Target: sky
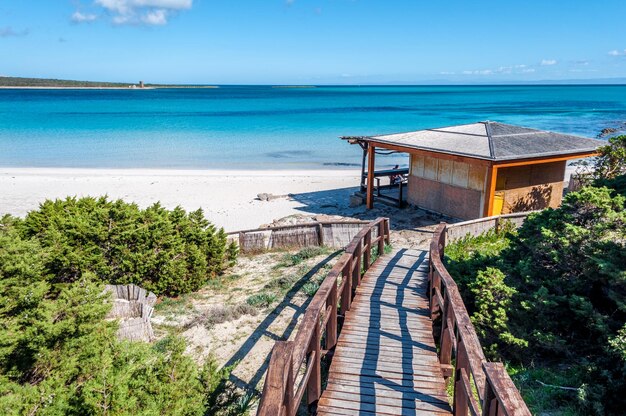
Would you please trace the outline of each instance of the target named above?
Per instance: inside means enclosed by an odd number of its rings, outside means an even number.
[[[104,81],[204,84],[387,84],[532,82],[546,80],[593,80],[626,77],[626,1],[622,0],[428,0],[0,0],[0,75]]]

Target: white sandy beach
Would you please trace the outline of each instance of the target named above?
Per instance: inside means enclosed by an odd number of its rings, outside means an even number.
[[[316,214],[339,210],[348,210],[349,196],[359,184],[359,170],[248,171],[183,170],[115,169],[15,168],[0,168],[0,216],[7,213],[23,217],[28,211],[38,208],[39,203],[46,199],[63,198],[67,196],[94,196],[107,195],[113,199],[121,198],[144,207],[159,201],[166,207],[171,208],[179,205],[188,210],[203,209],[207,218],[227,231],[254,228],[292,214]],[[294,195],[269,201],[261,201],[256,198],[258,193],[268,193],[276,195]]]

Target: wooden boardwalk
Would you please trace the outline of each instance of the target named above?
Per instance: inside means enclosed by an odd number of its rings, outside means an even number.
[[[327,385],[318,403],[318,415],[371,415],[376,414],[399,415],[451,415],[445,385],[433,340],[427,293],[428,271],[428,251],[400,249],[383,256],[368,270],[359,286],[341,331],[330,368]]]

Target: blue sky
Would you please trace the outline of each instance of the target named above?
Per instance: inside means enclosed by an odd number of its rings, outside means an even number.
[[[585,1],[433,0],[44,0],[0,0],[0,75],[130,82],[141,79],[150,82],[221,84],[373,84],[438,82],[489,83],[626,77],[626,0]]]

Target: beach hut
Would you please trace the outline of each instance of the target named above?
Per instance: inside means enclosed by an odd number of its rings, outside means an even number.
[[[460,219],[471,219],[494,215],[559,206],[562,199],[566,161],[594,156],[598,147],[606,143],[599,140],[505,124],[496,122],[485,121],[476,123],[387,135],[350,137],[341,137],[353,144],[359,144],[363,149],[362,187],[368,208],[374,207],[375,191],[375,179],[381,175],[375,168],[375,155],[381,151],[393,151],[407,153],[410,159],[409,167],[406,171],[405,192],[407,202],[412,205]]]

